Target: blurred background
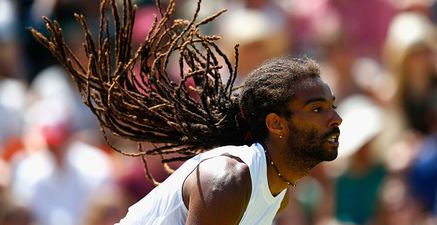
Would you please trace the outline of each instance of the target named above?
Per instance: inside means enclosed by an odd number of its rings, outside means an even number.
[[[203,27],[202,32],[221,35],[225,38],[219,44],[232,57],[234,44],[240,43],[239,76],[237,83],[241,84],[248,73],[265,59],[286,54],[312,57],[320,61],[323,78],[331,87],[337,98],[338,110],[343,119],[339,158],[333,162],[324,163],[315,168],[310,176],[303,178],[294,189],[290,189],[290,205],[275,219],[275,225],[437,225],[437,73],[436,43],[437,1],[431,0],[203,0],[200,20],[223,8],[228,8],[227,13]],[[154,187],[145,178],[141,159],[122,156],[109,148],[102,139],[97,120],[84,105],[69,77],[50,54],[34,40],[28,28],[33,27],[45,33],[42,16],[57,19],[63,27],[66,39],[81,61],[86,61],[82,48],[82,32],[73,19],[73,12],[85,14],[90,28],[98,29],[98,0],[0,0],[0,225],[101,225],[114,224],[126,214],[128,207],[141,198]],[[156,10],[153,0],[137,0],[138,9],[133,40],[137,43],[144,39]],[[179,17],[190,19],[196,2],[192,0],[178,0],[176,10]],[[168,175],[162,167],[158,158],[146,159],[153,173],[160,182]],[[121,140],[115,140],[126,149],[136,147]]]

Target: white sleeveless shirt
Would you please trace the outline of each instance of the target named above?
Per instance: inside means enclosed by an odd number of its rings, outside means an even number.
[[[274,197],[271,193],[268,185],[266,160],[264,151],[262,145],[258,144],[254,144],[251,146],[226,146],[217,148],[198,155],[187,161],[161,184],[155,188],[146,196],[138,202],[129,208],[128,212],[125,218],[120,221],[117,225],[184,225],[187,217],[188,211],[183,201],[182,194],[182,186],[186,178],[196,167],[202,160],[222,155],[226,153],[240,158],[249,168],[252,185],[251,197],[239,225],[266,225],[271,224],[280,206],[285,194],[286,190]]]

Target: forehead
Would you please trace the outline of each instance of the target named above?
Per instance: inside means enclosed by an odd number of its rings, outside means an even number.
[[[320,79],[318,78],[316,79],[306,79],[300,82],[297,86],[295,90],[295,95],[292,101],[292,102],[301,103],[303,104],[314,99],[323,99],[327,101],[331,101],[334,97],[331,90],[329,86]]]

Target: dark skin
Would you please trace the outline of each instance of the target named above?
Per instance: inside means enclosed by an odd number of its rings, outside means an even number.
[[[291,116],[281,115],[272,112],[266,116],[265,122],[269,133],[263,144],[279,170],[286,180],[294,183],[309,173],[312,168],[322,161],[331,161],[337,156],[338,140],[338,126],[343,122],[335,110],[335,98],[332,94],[330,88],[318,78],[310,78],[303,81],[296,91],[296,96],[287,104],[287,109],[291,112]],[[202,161],[198,166],[186,179],[183,186],[183,200],[188,209],[188,215],[186,225],[235,225],[239,223],[246,209],[250,198],[252,187],[248,166],[236,156],[224,155]],[[272,166],[267,166],[267,176],[270,190],[273,196],[277,195],[288,187],[287,183],[277,175]],[[290,144],[313,140],[306,138],[306,133],[312,134],[307,137],[317,137],[318,148],[308,148],[315,150],[299,149],[303,154],[295,154],[296,148]],[[284,198],[280,210],[286,207],[289,198]],[[298,136],[304,136],[303,140],[295,139],[296,131]],[[317,153],[317,158],[311,157]]]

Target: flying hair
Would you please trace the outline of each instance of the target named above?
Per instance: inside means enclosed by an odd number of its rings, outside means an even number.
[[[165,10],[159,0],[155,2],[160,14],[160,20],[156,15],[147,36],[137,49],[133,49],[132,37],[136,8],[130,0],[123,0],[122,7],[114,0],[101,0],[98,36],[93,38],[84,16],[80,14],[74,15],[83,30],[84,36],[83,46],[88,60],[87,66],[82,64],[65,41],[61,26],[57,21],[44,17],[48,36],[44,35],[35,29],[31,29],[32,34],[41,44],[47,48],[72,77],[85,103],[99,120],[102,133],[107,143],[116,151],[126,156],[141,157],[144,163],[147,178],[156,184],[158,183],[149,172],[146,159],[147,155],[161,155],[164,165],[169,162],[186,159],[214,147],[230,144],[239,145],[251,140],[247,138],[248,128],[241,120],[238,96],[234,94],[234,83],[237,76],[238,58],[238,45],[235,46],[234,66],[216,43],[221,37],[213,35],[202,35],[199,28],[220,16],[225,9],[199,21],[198,17],[201,0],[197,0],[195,12],[190,20],[172,18],[175,11],[176,0],[170,0]],[[137,152],[127,152],[111,144],[111,134],[137,143]],[[169,68],[170,56],[179,66],[177,74],[170,74]],[[114,28],[113,40],[109,31],[113,22]],[[228,73],[226,81],[222,80],[222,73]],[[152,147],[148,150],[143,143],[151,143]],[[171,78],[176,75],[177,79]]]
[[[132,38],[136,7],[130,0],[123,0],[121,6],[114,0],[101,0],[98,36],[94,39],[83,15],[75,14],[75,18],[83,29],[84,37],[83,45],[88,61],[87,65],[83,65],[65,41],[60,24],[55,20],[44,17],[48,35],[46,36],[34,29],[31,29],[33,36],[52,53],[71,76],[75,83],[85,103],[96,116],[100,123],[100,129],[107,144],[116,151],[126,156],[140,157],[144,164],[146,177],[155,184],[159,184],[148,169],[146,157],[152,155],[160,155],[165,168],[171,172],[168,162],[184,160],[215,147],[227,145],[241,145],[256,142],[263,143],[268,136],[264,118],[272,111],[287,117],[292,114],[286,110],[287,103],[293,99],[295,90],[305,79],[318,79],[320,72],[318,64],[310,58],[301,58],[281,57],[265,62],[251,73],[244,84],[240,96],[235,91],[234,83],[237,77],[238,61],[238,44],[234,49],[234,65],[216,43],[221,37],[214,35],[203,35],[200,31],[201,26],[209,23],[226,11],[224,9],[206,18],[199,20],[198,16],[202,0],[198,0],[192,19],[174,19],[176,0],[169,0],[167,7],[163,9],[160,0],[156,0],[160,20],[156,15],[147,35],[137,48],[133,47]],[[124,138],[137,144],[137,150],[133,152],[120,149],[110,142],[113,136]],[[177,71],[170,70],[171,64],[176,64]],[[221,79],[226,76],[228,80]]]

